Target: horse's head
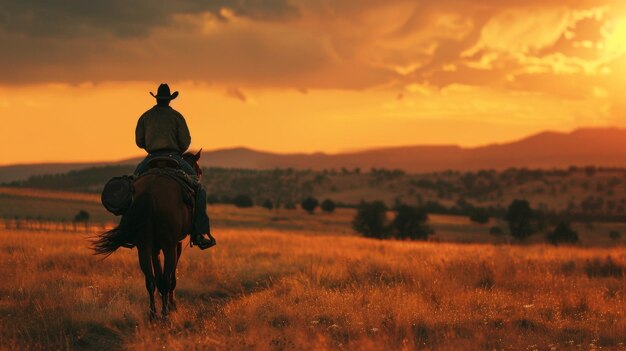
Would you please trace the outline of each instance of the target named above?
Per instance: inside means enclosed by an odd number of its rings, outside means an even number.
[[[200,149],[197,153],[187,152],[182,155],[182,158],[194,168],[199,179],[201,179],[202,175],[202,170],[200,166],[199,167],[198,162],[201,156],[202,149]]]

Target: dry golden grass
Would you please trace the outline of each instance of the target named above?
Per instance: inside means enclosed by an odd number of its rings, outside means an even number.
[[[317,210],[312,216],[302,210],[275,209],[270,211],[262,207],[238,208],[233,205],[209,205],[208,210],[212,225],[218,228],[262,228],[319,235],[355,235],[350,223],[355,215],[355,209],[339,208],[330,214]],[[42,190],[38,189],[0,187],[0,217],[12,220],[18,216],[21,220],[34,219],[52,222],[66,222],[66,226],[71,226],[70,222],[81,209],[90,213],[90,224],[98,226],[114,226],[120,220],[104,209],[98,196],[92,194]],[[467,216],[440,215],[432,214],[428,223],[435,231],[435,235],[430,238],[434,241],[473,243],[505,243],[511,240],[508,235],[494,236],[489,234],[491,226],[498,226],[506,233],[509,224],[500,219],[493,219],[487,224],[472,223]],[[578,232],[582,246],[610,246],[623,245],[626,239],[616,240],[610,239],[609,234],[613,230],[626,234],[626,223],[614,222],[599,222],[594,224],[573,223],[571,227]],[[533,243],[545,242],[544,232],[532,236],[529,241]],[[392,218],[391,212],[387,215]]]
[[[349,349],[353,350],[434,349],[441,350],[492,349],[623,349],[626,341],[626,249],[551,247],[541,245],[519,246],[472,244],[382,242],[347,236],[313,236],[270,230],[233,229],[219,231],[219,246],[209,251],[185,249],[179,266],[178,309],[168,321],[150,324],[147,317],[148,300],[134,250],[121,250],[103,262],[91,254],[83,237],[75,234],[0,231],[0,349],[90,349],[183,350],[198,349],[251,350]]]

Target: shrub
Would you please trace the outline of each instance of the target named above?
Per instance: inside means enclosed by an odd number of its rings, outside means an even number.
[[[312,214],[318,206],[319,204],[318,200],[312,197],[309,197],[304,199],[301,203],[301,207],[310,214]]]
[[[428,213],[447,213],[448,209],[443,205],[438,202],[434,201],[427,201],[424,207]]]
[[[505,218],[509,223],[510,232],[513,237],[521,241],[522,241],[532,234],[532,228],[531,221],[533,213],[528,201],[515,199],[509,206]]]
[[[210,204],[215,204],[219,203],[220,200],[219,199],[216,195],[211,194],[207,196],[207,203]]]
[[[610,230],[609,237],[613,240],[619,240],[621,238],[621,234],[620,232],[616,230],[612,230],[611,232]]]
[[[262,207],[267,208],[265,209],[272,210],[274,207],[274,205],[272,201],[268,199],[262,203]]]
[[[296,209],[296,205],[293,201],[289,200],[287,200],[284,205],[284,208],[288,210],[292,210]]]
[[[383,239],[389,237],[387,219],[387,206],[381,201],[369,202],[361,202],[357,209],[357,213],[352,221],[352,225],[355,231],[366,237],[372,238]]]
[[[589,278],[602,277],[616,277],[620,278],[626,276],[626,267],[614,261],[611,256],[607,256],[605,260],[603,260],[596,258],[591,261],[587,261],[585,266],[585,270]]]
[[[75,216],[73,221],[76,222],[85,222],[85,223],[89,221],[90,215],[87,211],[83,210],[80,210]]]
[[[425,223],[428,219],[428,213],[423,209],[408,205],[403,204],[396,207],[395,210],[396,214],[394,219],[391,224],[391,228],[395,237],[399,239],[424,240],[428,238],[429,235],[433,233],[433,230],[427,225]]]
[[[572,230],[569,223],[565,222],[560,222],[552,232],[547,235],[547,241],[554,245],[565,244],[573,244],[579,242],[578,234]]]
[[[241,208],[249,208],[253,206],[253,201],[251,197],[247,195],[246,195],[241,194],[236,196],[233,200],[233,204],[238,207]]]
[[[488,223],[490,218],[489,212],[486,209],[482,208],[474,208],[470,213],[469,217],[471,221],[476,223],[483,224]]]
[[[503,232],[501,228],[497,226],[492,226],[494,227],[491,227],[489,232],[490,234],[495,236],[499,236],[503,234]]]
[[[331,200],[329,199],[325,199],[321,204],[321,208],[324,212],[328,213],[332,213],[335,209],[336,207],[335,203]]]

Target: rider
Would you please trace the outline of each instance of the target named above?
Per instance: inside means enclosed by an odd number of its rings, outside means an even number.
[[[138,176],[147,170],[149,161],[155,157],[167,157],[177,160],[180,169],[189,175],[197,177],[194,168],[182,158],[182,154],[190,146],[191,138],[184,116],[169,106],[171,100],[175,99],[180,94],[176,91],[171,95],[168,84],[162,84],[158,87],[157,94],[149,93],[156,99],[157,104],[146,112],[139,118],[135,133],[137,146],[146,150],[149,154],[136,168],[134,175]],[[210,232],[209,219],[206,212],[206,192],[199,181],[195,201],[195,208],[192,229],[190,236],[193,243],[203,249],[214,246],[216,242]],[[207,234],[209,239],[205,238],[203,234]]]

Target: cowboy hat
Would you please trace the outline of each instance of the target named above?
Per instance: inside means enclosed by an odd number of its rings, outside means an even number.
[[[170,94],[170,89],[168,85],[164,83],[162,83],[158,88],[156,96],[154,93],[150,92],[150,94],[154,97],[158,99],[168,100],[172,100],[176,98],[179,94],[177,90],[172,94]]]

